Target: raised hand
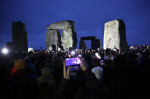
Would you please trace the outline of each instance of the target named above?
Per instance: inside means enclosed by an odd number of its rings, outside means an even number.
[[[86,71],[88,67],[88,65],[87,61],[83,58],[80,57],[81,64],[80,65],[80,66],[83,71]]]
[[[70,79],[70,67],[69,65],[66,71],[65,61],[63,61],[63,73],[64,79]]]

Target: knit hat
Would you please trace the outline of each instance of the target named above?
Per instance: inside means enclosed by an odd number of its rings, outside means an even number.
[[[41,70],[41,75],[44,76],[49,76],[50,74],[54,72],[54,69],[53,69],[49,67],[46,67]]]
[[[92,69],[92,73],[94,73],[97,79],[100,79],[98,80],[102,79],[103,75],[103,69],[100,67],[95,67],[93,68]]]
[[[24,69],[25,65],[25,61],[21,59],[19,59],[15,61],[14,66],[18,69]]]

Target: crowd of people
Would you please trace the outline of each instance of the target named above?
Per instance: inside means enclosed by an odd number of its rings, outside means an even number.
[[[10,98],[17,99],[150,99],[149,91],[150,87],[150,46],[130,46],[126,52],[121,52],[117,49],[96,49],[98,50],[88,49],[84,51],[80,49],[76,49],[73,54],[69,51],[61,51],[57,52],[51,51],[45,51],[43,50],[34,52],[32,51],[12,54],[8,56],[0,55],[0,99],[12,99]],[[79,64],[80,69],[73,69],[72,70],[73,66],[66,66],[65,62],[65,58],[70,58],[73,57],[78,57],[81,63]]]

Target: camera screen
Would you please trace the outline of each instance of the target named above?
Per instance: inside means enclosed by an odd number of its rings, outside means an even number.
[[[66,58],[65,60],[66,64],[64,65],[68,66],[72,66],[75,65],[75,66],[80,64],[81,63],[79,58],[77,57],[73,58]]]

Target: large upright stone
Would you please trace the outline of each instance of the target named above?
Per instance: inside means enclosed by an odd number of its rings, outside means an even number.
[[[61,39],[59,31],[55,30],[48,30],[46,33],[46,38],[47,50],[54,50],[54,51],[58,50],[61,46],[60,47],[61,43]]]
[[[63,30],[62,33],[61,40],[62,44],[61,44],[63,47],[63,49],[70,48],[76,48],[77,44],[77,39],[76,32],[74,28],[74,24],[76,24],[72,21],[60,21],[62,22],[57,22],[50,25],[47,25],[47,29],[50,30]]]
[[[97,36],[88,36],[86,37],[81,37],[80,39],[80,43],[79,48],[83,50],[85,50],[87,47],[85,42],[83,41],[86,40],[90,40],[91,42],[91,49],[95,49],[100,48],[101,44],[100,46],[100,40],[95,37]]]
[[[85,40],[80,40],[79,49],[82,49],[83,51],[87,49],[87,46],[85,42],[83,41]]]
[[[121,20],[112,20],[114,21],[110,21],[106,23],[105,22],[104,37],[103,47],[104,49],[108,48],[112,48],[110,49],[116,48],[120,50],[121,52],[125,52],[127,49],[126,35],[126,31],[124,22]]]
[[[25,23],[21,23],[20,21],[16,22],[13,22],[12,25],[12,41],[13,47],[15,52],[27,51],[28,49],[28,45],[27,34],[26,30]]]

